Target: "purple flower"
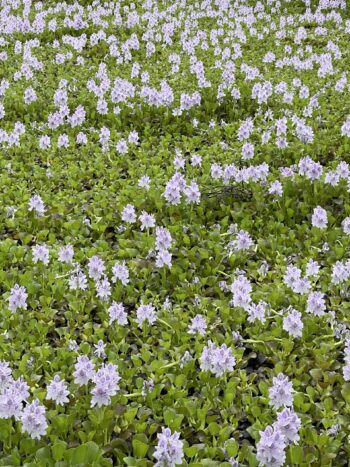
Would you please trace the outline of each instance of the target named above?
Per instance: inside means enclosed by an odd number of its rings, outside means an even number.
[[[102,358],[102,359],[106,358],[106,355],[105,350],[106,344],[100,339],[97,344],[94,344],[95,349],[94,352],[94,356],[95,354],[98,358]]]
[[[113,267],[112,270],[113,275],[112,278],[112,283],[116,283],[119,279],[123,285],[127,285],[129,282],[129,272],[125,262],[120,263],[116,262]]]
[[[280,432],[285,438],[286,444],[297,442],[299,439],[298,431],[301,425],[301,421],[293,410],[289,408],[285,408],[282,412],[279,412],[277,416],[277,421],[273,425],[274,429]]]
[[[311,259],[310,259],[307,264],[306,271],[306,277],[312,276],[316,276],[318,274],[320,267],[319,263],[318,262]]]
[[[182,463],[184,455],[183,448],[183,443],[180,439],[180,433],[176,432],[172,434],[170,429],[162,427],[162,433],[157,434],[158,442],[155,451],[153,455],[157,461],[153,467],[174,467]]]
[[[143,382],[143,386],[141,392],[143,396],[146,396],[148,392],[149,393],[152,392],[154,388],[154,380],[151,378],[147,379],[149,380],[144,380]]]
[[[292,384],[287,377],[280,373],[279,372],[278,376],[273,378],[273,386],[269,390],[269,404],[276,409],[277,409],[283,406],[293,406],[293,388]]]
[[[8,299],[9,303],[9,308],[12,313],[16,312],[18,308],[25,309],[27,309],[27,304],[26,302],[28,295],[24,286],[19,286],[17,283],[12,289],[11,287],[10,295]]]
[[[325,314],[326,306],[324,298],[323,299],[324,295],[322,292],[311,292],[308,297],[307,303],[307,307],[306,311],[315,315],[316,316],[321,316]]]
[[[111,294],[111,286],[110,284],[107,276],[105,276],[100,280],[96,281],[96,293],[97,297],[101,299],[103,301],[108,302]]]
[[[57,146],[60,147],[68,148],[69,144],[69,138],[67,134],[62,134],[58,136]]]
[[[284,282],[296,293],[300,294],[304,294],[308,291],[311,286],[310,281],[306,278],[301,278],[301,270],[293,265],[289,265],[287,269],[286,273],[284,277]]]
[[[325,179],[325,183],[330,185],[333,186],[337,186],[339,182],[340,178],[339,174],[335,171],[330,171],[326,174]]]
[[[29,87],[25,89],[24,96],[24,103],[28,105],[37,100],[37,96],[34,89],[31,87]]]
[[[141,228],[142,232],[146,227],[146,229],[155,227],[155,219],[154,215],[148,213],[144,211],[142,211],[141,216],[140,214],[139,219],[141,223]]]
[[[252,239],[249,233],[244,230],[240,230],[237,235],[237,237],[234,243],[234,245],[235,249],[239,251],[242,250],[246,250],[253,246],[254,244]]]
[[[285,446],[286,448],[285,438],[280,431],[270,426],[268,426],[264,431],[260,431],[260,439],[257,445],[257,459],[260,463],[261,466],[272,467],[280,467],[284,465],[286,456],[285,453]]]
[[[169,230],[163,227],[157,227],[156,230],[156,246],[157,250],[167,250],[171,247],[172,241],[172,239]]]
[[[345,381],[350,381],[350,363],[348,364],[343,366],[343,376]]]
[[[127,318],[127,314],[122,303],[116,303],[114,300],[108,310],[109,316],[109,325],[111,325],[116,320],[118,324],[122,326],[126,325],[128,321]]]
[[[245,160],[249,160],[253,158],[254,156],[254,145],[251,143],[245,143],[242,148],[242,159]]]
[[[199,204],[200,200],[200,193],[198,185],[193,179],[190,184],[184,188],[184,193],[186,197],[186,204],[189,204],[194,203]]]
[[[245,140],[249,138],[254,128],[254,124],[252,119],[250,118],[249,118],[243,122],[240,126],[238,130],[238,140],[240,141]]]
[[[9,388],[10,392],[14,394],[22,401],[26,401],[29,396],[29,387],[28,385],[24,380],[22,376],[16,380],[13,380],[10,384]]]
[[[207,346],[204,347],[200,358],[200,368],[205,371],[209,371],[216,376],[221,376],[227,371],[232,372],[233,368],[236,363],[236,359],[232,354],[232,350],[225,345],[227,344],[223,344],[219,347],[210,341],[208,341]]]
[[[138,186],[144,188],[146,188],[148,190],[150,187],[150,177],[146,176],[142,176],[139,180],[138,182]]]
[[[297,280],[293,288],[293,290],[294,292],[302,295],[307,293],[311,285],[310,281],[306,278],[301,278]]]
[[[331,282],[336,285],[340,283],[345,282],[350,276],[350,264],[348,260],[346,263],[342,263],[341,261],[337,261],[333,266],[332,271],[332,275]]]
[[[76,143],[79,145],[83,145],[87,144],[87,137],[83,132],[79,132],[77,135],[76,139]]]
[[[74,251],[72,245],[68,244],[69,245],[63,246],[61,247],[59,251],[59,256],[58,258],[60,262],[69,264],[73,262],[72,261],[74,255]]]
[[[247,306],[246,310],[248,314],[248,322],[254,322],[258,320],[262,323],[265,323],[266,320],[265,315],[266,303],[262,301],[261,301],[257,304],[252,304]]]
[[[193,167],[200,166],[201,166],[202,160],[202,156],[198,154],[194,154],[191,158],[191,164]]]
[[[39,400],[35,399],[32,403],[27,405],[20,416],[20,420],[22,424],[22,432],[26,432],[31,436],[29,437],[39,439],[45,434],[48,425],[46,419],[46,412],[44,406],[40,404]]]
[[[180,203],[181,199],[181,189],[179,185],[178,186],[177,181],[171,179],[167,184],[164,192],[162,195],[167,201],[169,203],[172,205],[177,205]]]
[[[312,216],[312,225],[317,228],[321,229],[325,229],[328,223],[327,214],[326,210],[319,206],[317,206],[314,210]]]
[[[345,234],[350,235],[350,216],[347,216],[342,222],[342,228]]]
[[[116,151],[120,154],[127,154],[128,150],[128,145],[126,140],[125,139],[121,139],[117,142],[116,147]]]
[[[148,321],[148,323],[152,325],[156,320],[157,319],[156,314],[155,308],[151,305],[150,304],[146,305],[141,303],[141,305],[137,308],[136,312],[137,316],[136,320],[138,324],[139,327],[141,328],[144,322],[144,321]]]
[[[301,313],[294,309],[291,309],[288,314],[288,315],[283,318],[283,329],[289,333],[292,337],[301,337],[302,335],[303,323],[301,319]]]
[[[194,334],[198,333],[199,335],[203,336],[206,334],[207,324],[205,319],[203,315],[197,314],[191,321],[191,323],[188,328],[188,333],[190,334]]]
[[[92,396],[91,403],[91,407],[95,406],[100,407],[110,404],[112,396],[116,395],[116,394],[119,389],[118,381],[121,379],[117,370],[117,366],[110,363],[106,365],[104,363],[93,377],[93,381],[95,386],[91,391]]]
[[[92,256],[89,260],[88,264],[89,276],[91,278],[95,280],[99,280],[104,272],[105,270],[105,266],[103,261],[97,256]]]
[[[87,279],[85,274],[79,269],[71,273],[69,280],[69,288],[72,290],[86,290],[87,286]]]
[[[252,288],[250,283],[248,279],[241,273],[234,281],[231,286],[231,290],[233,294],[233,307],[241,307],[247,309],[251,301],[251,297],[250,295]]]
[[[29,211],[35,211],[39,217],[44,215],[46,209],[44,203],[42,199],[39,195],[34,195],[29,201]]]
[[[47,394],[46,399],[55,401],[58,405],[63,405],[69,401],[68,397],[69,393],[68,389],[67,388],[67,383],[63,380],[60,379],[59,375],[55,375],[51,382],[50,383],[47,387]]]
[[[301,158],[298,165],[299,169],[299,173],[300,175],[304,175],[309,179],[313,181],[316,180],[320,179],[323,171],[322,165],[318,162],[314,162],[310,157]]]
[[[0,360],[0,392],[1,392],[7,388],[12,381],[13,381],[11,368],[9,367],[9,363],[3,360]]]
[[[343,124],[341,128],[341,135],[344,136],[350,137],[350,116],[348,116],[346,120]]]
[[[36,245],[32,247],[33,261],[35,263],[39,262],[40,260],[43,264],[48,265],[49,261],[49,249],[44,245]]]
[[[0,418],[4,419],[8,419],[13,416],[16,420],[19,420],[23,409],[23,404],[22,400],[19,396],[15,391],[11,390],[11,386],[10,388],[5,389],[0,396]]]
[[[75,370],[73,373],[74,379],[74,383],[79,385],[80,386],[87,384],[93,377],[94,375],[94,365],[88,357],[84,355],[85,356],[79,356],[75,365]]]
[[[128,142],[131,144],[137,144],[139,140],[139,136],[137,132],[137,131],[133,130],[135,131],[131,131],[128,136]]]
[[[172,258],[172,254],[169,251],[165,250],[161,250],[157,252],[156,261],[156,266],[160,268],[164,266],[165,265],[171,268],[172,264],[171,262]]]
[[[124,208],[122,212],[121,217],[124,222],[129,223],[131,224],[136,222],[137,218],[135,210],[135,207],[131,204],[127,204]]]

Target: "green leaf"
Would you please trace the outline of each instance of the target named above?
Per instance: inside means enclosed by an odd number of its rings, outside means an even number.
[[[135,458],[131,457],[124,457],[123,460],[126,466],[133,467],[137,466],[137,460]]]
[[[219,425],[215,422],[211,422],[208,426],[209,431],[212,436],[217,435],[219,433],[220,429]]]
[[[90,441],[74,449],[70,449],[66,452],[64,457],[69,461],[71,465],[86,465],[84,464],[90,465],[95,462],[101,459],[102,455],[102,451],[95,442]]]
[[[300,465],[303,461],[303,450],[300,446],[292,445],[291,445],[289,449],[290,459],[292,464]]]
[[[342,385],[341,393],[343,397],[348,404],[350,404],[350,383],[346,383]]]
[[[229,457],[234,457],[237,455],[239,446],[237,442],[234,440],[228,440],[225,445],[225,447]]]
[[[138,410],[137,406],[136,408],[131,408],[124,413],[123,417],[129,422],[131,422],[135,417],[138,411]]]
[[[149,446],[145,443],[135,438],[132,440],[133,452],[136,457],[143,458],[146,456]]]
[[[66,443],[63,441],[59,440],[55,442],[55,444],[51,447],[53,459],[56,461],[59,461],[63,459],[64,453],[66,451],[67,447],[67,443]]]
[[[47,447],[40,448],[36,453],[36,458],[39,460],[44,460],[51,459],[51,453],[50,448],[46,446]]]

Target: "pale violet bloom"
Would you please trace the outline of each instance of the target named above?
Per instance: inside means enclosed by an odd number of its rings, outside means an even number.
[[[311,259],[310,259],[307,264],[306,271],[306,277],[312,276],[316,276],[319,272],[320,268],[320,266],[318,262]]]
[[[70,264],[72,263],[72,260],[74,255],[74,251],[72,245],[68,244],[69,245],[63,246],[60,248],[58,258],[60,262]]]
[[[286,456],[285,452],[286,442],[285,436],[281,433],[279,429],[268,426],[265,430],[259,432],[260,436],[260,440],[257,444],[257,460],[261,463],[258,465],[269,467],[282,467],[285,462]]]
[[[137,308],[136,312],[137,316],[136,320],[140,328],[143,324],[146,320],[151,326],[155,322],[157,318],[155,309],[152,305],[148,304],[145,304],[141,303],[141,305]]]
[[[29,211],[35,211],[38,216],[40,217],[44,215],[46,209],[44,203],[42,199],[39,195],[35,195],[29,199]]]
[[[80,386],[87,384],[93,377],[95,373],[94,370],[94,364],[87,356],[83,355],[84,356],[79,356],[75,365],[75,370],[73,373],[74,379],[74,383]]]
[[[306,311],[315,315],[316,316],[321,316],[325,314],[326,309],[326,305],[324,297],[324,294],[321,292],[311,292],[308,297],[307,303],[307,307]]]
[[[125,222],[131,224],[136,222],[137,218],[135,207],[131,204],[127,204],[123,209],[121,215],[121,219]]]
[[[188,328],[188,333],[191,334],[198,334],[203,337],[206,333],[207,325],[207,323],[204,316],[199,314],[197,314],[191,321],[191,323]]]
[[[60,379],[59,375],[55,375],[51,382],[50,383],[47,387],[47,394],[46,399],[55,401],[58,405],[63,405],[68,402],[69,402],[68,395],[70,394],[68,389],[67,388],[67,383],[63,380]]]
[[[345,234],[350,235],[350,216],[347,216],[342,222],[342,228]]]
[[[156,261],[155,263],[158,268],[160,268],[164,266],[168,266],[170,269],[172,265],[172,254],[167,250],[160,250],[159,252],[158,250],[156,257]]]
[[[145,190],[149,190],[150,186],[150,177],[146,176],[142,176],[139,180],[138,182],[138,186],[147,189]]]
[[[71,273],[69,280],[69,288],[72,290],[86,290],[87,288],[87,278],[85,274],[79,269]]]
[[[103,275],[102,279],[95,282],[96,288],[96,294],[99,299],[103,301],[108,302],[111,294],[111,286],[107,276]]]
[[[11,289],[10,294],[8,298],[10,311],[14,313],[15,312],[20,308],[21,309],[27,309],[27,302],[26,302],[28,295],[24,286],[19,286],[18,284],[14,284],[16,285]]]
[[[266,308],[267,304],[260,300],[258,304],[250,304],[246,309],[246,310],[248,314],[248,322],[252,323],[256,321],[260,321],[262,324],[265,323],[266,319],[265,315],[266,311]]]
[[[116,262],[113,267],[112,270],[113,275],[112,278],[112,283],[116,283],[119,279],[123,285],[127,285],[129,282],[129,271],[125,263],[125,261],[121,262],[123,263]]]
[[[108,405],[111,403],[111,397],[117,394],[118,390],[120,389],[118,383],[121,378],[117,370],[117,366],[111,363],[107,364],[103,364],[100,368],[94,375],[92,379],[95,385],[91,392],[92,396],[91,403],[91,407],[95,406],[100,407]]]
[[[273,425],[274,428],[279,431],[285,438],[287,444],[299,442],[299,436],[298,431],[301,426],[301,422],[299,418],[293,410],[289,408],[285,408],[283,411],[279,412],[277,416],[277,421]]]
[[[313,226],[320,229],[324,229],[326,228],[328,223],[327,214],[326,210],[319,206],[317,206],[314,210],[312,216],[312,226]]]
[[[10,367],[8,362],[4,360],[0,360],[0,393],[4,391],[10,384],[13,380],[12,375],[12,371]]]
[[[291,309],[288,313],[283,319],[283,329],[289,333],[292,337],[302,337],[303,323],[301,319],[301,313],[294,309]]]
[[[28,433],[31,438],[38,439],[45,435],[48,425],[46,419],[46,411],[44,406],[40,404],[39,400],[35,399],[32,403],[27,405],[24,409],[20,417],[20,420],[22,424],[22,432]]]
[[[32,247],[33,262],[36,263],[41,262],[45,265],[48,265],[49,261],[49,249],[44,245],[36,245]]]
[[[269,404],[276,409],[287,406],[293,406],[293,389],[292,382],[290,382],[288,378],[281,373],[279,373],[278,376],[273,378],[273,384],[269,391]]]
[[[155,227],[156,224],[154,215],[152,214],[148,214],[147,212],[143,211],[139,217],[139,221],[141,222],[141,230],[142,230]]]
[[[105,266],[103,260],[97,256],[95,255],[90,258],[88,262],[89,277],[95,281],[100,279],[103,274],[105,270]]]
[[[236,360],[232,353],[232,350],[223,343],[219,348],[212,342],[208,340],[207,346],[204,347],[200,358],[200,368],[205,371],[209,371],[218,377],[223,375],[226,371],[231,372],[236,364]]]
[[[122,303],[116,303],[114,300],[111,305],[108,309],[109,317],[109,325],[113,324],[116,321],[119,325],[123,326],[127,324],[128,322],[127,318],[127,314]]]
[[[102,359],[106,358],[106,355],[105,350],[106,344],[100,339],[97,344],[94,344],[95,349],[94,352],[94,356],[95,354],[98,358],[102,358]]]
[[[154,467],[174,467],[177,465],[182,464],[184,455],[183,447],[183,443],[180,439],[180,433],[176,432],[172,433],[170,429],[162,427],[162,432],[157,434],[158,442],[155,450],[153,455],[157,461],[154,465]]]

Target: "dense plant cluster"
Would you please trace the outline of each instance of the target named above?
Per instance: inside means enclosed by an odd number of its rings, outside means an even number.
[[[0,466],[193,466],[347,466],[350,455],[350,253],[350,90],[349,69],[350,13],[346,0],[206,0],[66,1],[0,0],[0,284],[1,288],[0,355]]]

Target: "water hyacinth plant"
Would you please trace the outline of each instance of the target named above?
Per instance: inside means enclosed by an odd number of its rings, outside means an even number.
[[[347,466],[350,455],[350,296],[350,98],[349,61],[350,15],[347,0],[212,0],[64,1],[0,0],[0,304],[0,466],[67,467],[71,466],[190,467],[241,466]]]

